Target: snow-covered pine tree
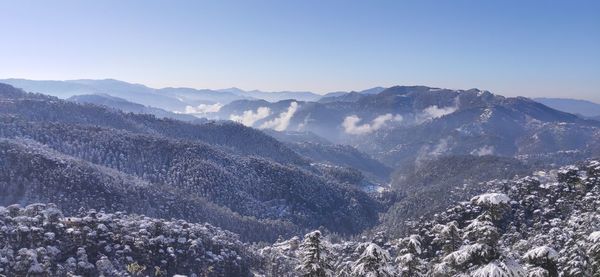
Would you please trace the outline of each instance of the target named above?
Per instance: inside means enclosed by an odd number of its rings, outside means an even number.
[[[600,276],[600,231],[595,231],[588,236],[588,243],[587,252],[589,257],[592,263],[593,272],[593,276],[596,277],[596,276]]]
[[[296,268],[301,274],[301,276],[308,277],[326,277],[333,276],[333,270],[332,268],[328,249],[322,241],[321,232],[317,230],[310,233],[306,234],[302,243],[300,246],[300,265]]]
[[[425,275],[426,271],[425,263],[420,257],[422,252],[421,248],[421,244],[422,238],[418,235],[411,235],[411,236],[401,239],[399,244],[400,244],[401,249],[398,254],[396,261],[400,275],[404,277],[420,277]]]
[[[493,221],[496,221],[502,218],[504,211],[509,207],[511,199],[504,193],[487,193],[476,196],[471,199],[471,202],[476,205],[481,207],[486,210],[486,214],[490,216]]]
[[[509,260],[496,260],[488,264],[473,271],[469,276],[476,277],[522,277],[527,276],[525,270],[516,261],[508,259]]]
[[[566,245],[564,249],[562,249],[559,255],[559,261],[561,276],[566,277],[583,277],[591,275],[591,267],[588,257],[579,241],[571,240]]]
[[[391,277],[395,276],[395,272],[393,268],[390,264],[391,259],[388,252],[380,247],[374,243],[369,243],[364,249],[358,260],[354,263],[352,272],[353,276],[358,277]]]
[[[558,267],[557,269],[558,254],[553,248],[546,246],[541,246],[533,249],[529,251],[525,254],[523,258],[527,263],[529,267],[528,271],[530,276],[539,276],[543,272],[548,272],[543,274],[541,276],[558,276]]]
[[[433,267],[431,274],[435,276],[454,276],[455,274],[468,273],[473,276],[485,277],[518,276],[525,276],[523,275],[510,275],[522,271],[522,267],[515,261],[502,256],[497,244],[500,237],[499,231],[495,224],[501,220],[505,210],[508,206],[510,202],[510,198],[506,194],[498,193],[487,193],[472,198],[471,203],[482,208],[484,212],[471,221],[463,230],[463,239],[468,243],[457,250],[449,254],[438,264]]]
[[[461,232],[456,221],[453,221],[446,224],[439,224],[433,227],[434,239],[434,243],[441,246],[442,250],[444,254],[448,254],[453,252],[459,249],[462,243]]]

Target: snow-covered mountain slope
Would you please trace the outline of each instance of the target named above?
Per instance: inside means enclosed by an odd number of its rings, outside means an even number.
[[[295,276],[303,274],[314,274],[325,271],[333,273],[337,276],[472,276],[500,277],[507,276],[523,277],[528,276],[597,276],[600,271],[600,161],[592,160],[557,170],[535,172],[533,176],[518,178],[511,181],[492,181],[485,184],[486,192],[452,205],[445,211],[428,218],[407,222],[412,230],[403,237],[388,237],[389,230],[385,229],[371,235],[352,240],[340,240],[334,235],[327,235],[317,231],[309,233],[302,239],[297,237],[255,250],[270,262],[264,268],[264,272],[277,272],[273,276]]]
[[[13,139],[25,137],[33,140],[63,154],[95,164],[111,168],[125,174],[137,177],[154,185],[176,190],[191,197],[205,198],[211,203],[244,216],[273,221],[284,226],[290,222],[298,228],[310,228],[321,225],[342,233],[356,233],[376,223],[379,204],[353,184],[343,183],[321,168],[310,165],[308,161],[281,143],[259,131],[238,124],[224,123],[193,124],[172,120],[164,120],[146,115],[125,114],[97,106],[77,104],[46,96],[26,93],[5,85],[0,92],[0,136]],[[26,159],[20,163],[4,163],[7,177],[21,165],[28,165]],[[266,238],[274,238],[279,232],[275,228],[262,234]],[[79,192],[84,194],[87,185],[84,181]],[[16,198],[16,201],[30,202],[31,198]],[[209,222],[219,225],[219,217]],[[37,169],[29,167],[24,172]]]
[[[191,223],[181,220],[165,220],[136,215],[128,215],[121,213],[109,213],[97,210],[82,210],[76,214],[67,217],[55,205],[37,203],[25,206],[13,205],[6,207],[0,207],[0,238],[0,274],[4,276],[172,276],[179,274],[191,276],[252,276],[250,267],[254,262],[253,256],[245,251],[245,245],[240,242],[236,234],[205,224]]]

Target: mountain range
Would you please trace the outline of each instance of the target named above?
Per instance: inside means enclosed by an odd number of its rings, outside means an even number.
[[[85,94],[83,95],[76,95],[68,98],[65,100],[83,104],[91,104],[108,107],[120,111],[139,114],[152,114],[159,118],[169,118],[183,121],[196,122],[200,122],[204,119],[191,115],[180,113],[176,113],[157,108],[146,106],[126,100],[122,98],[111,96],[107,94]]]
[[[481,166],[486,173],[500,165],[506,174],[487,175],[505,178],[530,173],[530,168],[547,168],[597,156],[600,152],[600,122],[557,110],[523,97],[505,97],[478,89],[454,90],[417,86],[380,87],[358,92],[335,92],[313,101],[290,99],[272,102],[251,97],[231,101],[208,113],[212,119],[202,119],[189,115],[151,107],[111,95],[99,93],[99,87],[119,84],[124,95],[137,99],[143,95],[168,95],[146,87],[112,80],[80,81],[51,82],[52,94],[66,96],[75,91],[64,89],[69,87],[88,88],[91,94],[70,96],[67,101],[45,95],[28,93],[7,85],[3,85],[2,134],[8,148],[27,149],[30,145],[40,153],[55,151],[79,164],[116,170],[121,175],[139,178],[151,185],[175,187],[178,193],[191,194],[233,218],[253,218],[255,224],[288,232],[321,224],[342,233],[356,233],[376,223],[376,213],[391,207],[394,211],[391,222],[432,212],[445,204],[409,210],[420,212],[399,214],[423,195],[440,198],[439,192],[449,193],[462,182],[486,181],[486,177],[474,178],[470,167]],[[393,191],[395,200],[372,198],[375,191]],[[187,95],[187,99],[196,99],[196,90],[179,89],[178,96]],[[303,190],[325,195],[300,201]],[[339,209],[321,211],[331,200]],[[217,93],[242,94],[240,89],[228,89]],[[460,164],[458,169],[445,166],[449,161]],[[350,208],[354,200],[359,200],[360,209]],[[227,226],[217,220],[210,222],[218,226]],[[143,168],[135,162],[140,160],[145,161]],[[334,216],[341,220],[331,226]],[[267,238],[278,232],[266,232]],[[20,138],[31,140],[23,145]],[[245,235],[247,230],[235,230]],[[456,176],[451,183],[448,176]],[[430,168],[435,173],[425,174]]]
[[[257,92],[226,102],[203,102],[206,95],[225,93],[221,98],[242,93],[234,89],[204,93],[188,89],[167,89],[171,93],[112,80],[82,80],[65,82],[50,82],[51,92],[32,93],[0,82],[0,207],[0,218],[4,223],[1,255],[11,259],[0,259],[1,273],[43,272],[93,274],[100,272],[140,273],[181,272],[211,276],[297,276],[306,261],[306,252],[325,236],[335,256],[332,266],[342,277],[349,271],[364,276],[362,261],[385,257],[386,253],[397,257],[398,269],[384,265],[390,261],[378,261],[392,272],[409,270],[406,253],[435,265],[415,271],[481,272],[497,264],[518,273],[525,269],[515,264],[517,259],[530,264],[533,258],[515,258],[514,253],[524,256],[523,245],[551,245],[569,256],[578,251],[567,241],[543,238],[549,231],[562,236],[588,236],[596,225],[574,226],[558,218],[581,221],[580,212],[597,216],[598,161],[589,161],[557,170],[561,165],[572,164],[600,155],[600,122],[555,109],[525,97],[505,97],[477,89],[455,90],[418,86],[397,86],[357,92],[338,92],[316,99],[266,99],[256,99]],[[184,112],[150,105],[150,101],[185,104]],[[548,271],[570,270],[570,262],[553,261]],[[40,259],[54,259],[58,267],[42,265]],[[27,241],[46,247],[33,249]],[[106,95],[101,87],[116,89]],[[437,238],[442,233],[456,241]],[[457,262],[460,255],[470,266]],[[198,118],[200,107],[207,118]],[[294,236],[308,232],[304,240]],[[550,227],[561,226],[565,234]],[[18,252],[5,249],[20,247]]]
[[[322,95],[307,91],[281,91],[269,92],[257,90],[243,90],[235,87],[224,89],[199,89],[180,87],[169,87],[157,89],[148,87],[144,85],[125,82],[113,79],[94,80],[90,79],[68,80],[63,81],[51,80],[33,80],[13,78],[9,79],[0,79],[0,83],[9,84],[26,91],[43,93],[64,99],[75,96],[92,94],[107,95],[154,108],[158,108],[173,112],[193,114],[203,117],[210,116],[210,112],[216,110],[221,106],[236,100],[263,100],[274,102],[290,99],[302,101],[316,101],[325,97],[338,96],[350,93],[343,91],[329,93]],[[358,92],[365,94],[376,94],[385,88],[379,86]]]
[[[600,104],[585,100],[572,99],[564,98],[535,98],[536,101],[555,109],[574,114],[580,115],[584,117],[591,118],[600,119]]]
[[[292,91],[270,92],[255,90],[247,91],[236,88],[222,89],[218,90],[185,88],[175,88],[171,87],[156,89],[139,84],[134,84],[112,79],[96,80],[85,79],[77,80],[55,81],[51,80],[43,81],[20,79],[1,79],[0,83],[9,84],[27,91],[43,93],[65,99],[76,95],[93,94],[104,94],[152,107],[164,109],[169,111],[186,112],[186,107],[197,109],[201,105],[226,104],[236,100],[247,99],[264,99],[268,101],[278,101],[286,99],[296,99],[304,101],[316,101],[322,96],[311,92],[296,92]]]
[[[334,143],[351,145],[392,167],[400,167],[423,160],[450,155],[493,155],[531,159],[542,155],[559,163],[573,155],[588,156],[598,153],[599,122],[556,110],[530,99],[522,97],[509,98],[476,89],[466,90],[454,90],[417,86],[395,86],[374,94],[350,93],[328,98],[327,101],[310,102],[286,100],[273,103],[262,100],[238,100],[224,106],[215,114],[220,118],[228,118],[256,128],[282,131],[309,132]]]
[[[128,210],[138,212],[145,207],[160,207],[160,216],[184,218],[193,221],[207,221],[222,227],[238,226],[240,235],[252,240],[269,240],[281,234],[303,229],[324,226],[342,233],[354,233],[375,224],[380,205],[366,194],[358,185],[342,181],[345,171],[328,169],[315,165],[283,144],[257,130],[229,122],[213,122],[199,124],[117,111],[104,107],[87,104],[83,105],[40,94],[27,93],[8,85],[0,84],[0,137],[4,138],[0,171],[3,194],[2,205],[13,203],[54,202],[67,212],[73,212],[73,204],[98,209],[102,207],[108,211]],[[87,200],[80,195],[89,195],[90,187],[98,191],[98,198]],[[185,205],[197,207],[196,212],[182,209]],[[250,224],[237,224],[246,221]]]

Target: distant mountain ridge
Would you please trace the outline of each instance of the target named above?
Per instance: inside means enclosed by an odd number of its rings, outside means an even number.
[[[600,104],[585,100],[562,98],[535,98],[534,100],[552,108],[562,111],[570,113],[582,115],[582,116],[592,118],[600,118]]]
[[[456,90],[417,86],[395,86],[374,94],[364,94],[355,92],[322,98],[319,102],[294,101],[289,100],[272,103],[258,100],[235,101],[225,106],[217,113],[220,118],[238,120],[256,128],[267,128],[269,123],[286,114],[286,132],[309,132],[337,144],[349,144],[393,167],[448,155],[495,155],[511,157],[533,155],[564,156],[579,152],[580,158],[589,156],[600,151],[599,143],[600,125],[597,121],[583,119],[573,114],[556,110],[525,97],[505,97],[480,89]]]
[[[231,88],[216,91],[181,88],[152,89],[141,85],[131,84],[115,80],[76,80],[62,82],[48,81],[56,94],[73,93],[73,88],[97,91],[113,90],[113,94],[123,95],[123,99],[148,106],[192,113],[197,116],[221,120],[232,120],[253,128],[300,134],[312,134],[310,140],[321,138],[332,143],[350,145],[392,167],[421,160],[447,155],[496,155],[514,157],[565,156],[580,151],[579,157],[588,156],[598,150],[594,145],[598,132],[598,121],[585,120],[575,115],[557,110],[523,97],[508,98],[480,89],[455,90],[422,86],[396,86],[388,88],[378,87],[358,92],[335,92],[316,99],[315,94],[306,92],[290,92],[268,93]],[[13,83],[44,89],[46,82],[11,79]],[[285,99],[277,101],[273,95]],[[268,101],[254,97],[268,98]]]
[[[202,120],[192,115],[174,113],[158,108],[149,107],[125,100],[125,99],[112,96],[105,94],[89,94],[85,95],[76,95],[69,98],[66,100],[82,104],[86,103],[103,106],[126,112],[141,114],[151,114],[156,116],[159,118],[168,118],[185,121],[195,122],[199,122]]]
[[[201,105],[219,104],[223,105],[238,100],[256,100],[260,99],[272,102],[276,102],[289,99],[301,101],[317,101],[325,96],[313,92],[305,91],[275,91],[271,92],[256,90],[243,90],[235,87],[223,89],[200,89],[180,87],[167,87],[158,89],[139,84],[130,83],[113,79],[96,80],[92,79],[66,80],[62,81],[50,80],[32,80],[11,78],[13,79],[0,79],[0,83],[5,83],[32,92],[47,94],[65,99],[76,95],[99,94],[104,94],[124,99],[128,101],[151,107],[155,107],[170,111],[185,112],[191,108],[196,108]],[[378,93],[384,88],[377,87],[361,91],[366,94]],[[349,92],[337,92],[337,95],[345,94]]]

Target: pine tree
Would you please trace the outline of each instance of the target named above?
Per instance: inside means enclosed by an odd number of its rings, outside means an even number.
[[[558,270],[557,266],[558,256],[557,252],[553,248],[546,246],[541,246],[533,249],[529,251],[525,254],[523,258],[530,266],[530,276],[534,272],[536,276],[542,274],[541,272],[547,272],[548,276],[558,276]]]
[[[321,235],[320,231],[313,231],[313,232],[306,234],[302,243],[300,246],[300,264],[296,269],[301,272],[301,276],[308,277],[324,277],[333,276],[333,272],[329,255],[329,251],[325,246],[321,239]]]
[[[422,252],[421,247],[421,242],[422,238],[417,235],[412,235],[399,241],[402,248],[399,252],[399,256],[396,258],[396,262],[398,265],[398,270],[401,276],[406,277],[419,277],[424,276],[425,272],[425,263],[420,257]]]
[[[352,272],[353,276],[360,277],[392,277],[395,273],[393,268],[389,264],[391,259],[388,252],[383,249],[376,244],[370,242],[364,249],[358,260],[354,263]]]
[[[516,262],[512,260],[495,260],[484,266],[479,268],[471,273],[470,276],[475,277],[515,277],[526,276],[523,268]]]
[[[588,257],[585,252],[582,248],[577,241],[573,241],[568,244],[566,248],[561,251],[559,262],[562,265],[561,270],[561,276],[568,277],[583,277],[591,275],[591,269]]]
[[[595,277],[600,275],[600,231],[596,231],[596,232],[591,233],[588,238],[588,244],[589,242],[587,249],[588,256],[589,256],[592,263],[593,273]]]
[[[462,243],[461,232],[456,221],[452,221],[444,225],[440,224],[436,225],[433,229],[435,236],[434,242],[438,245],[440,245],[444,253],[448,254],[455,251],[459,249]]]
[[[501,219],[505,211],[510,205],[510,198],[506,194],[500,193],[486,193],[473,197],[471,200],[472,203],[481,207],[485,209],[486,213],[490,217],[492,221],[497,221]]]

